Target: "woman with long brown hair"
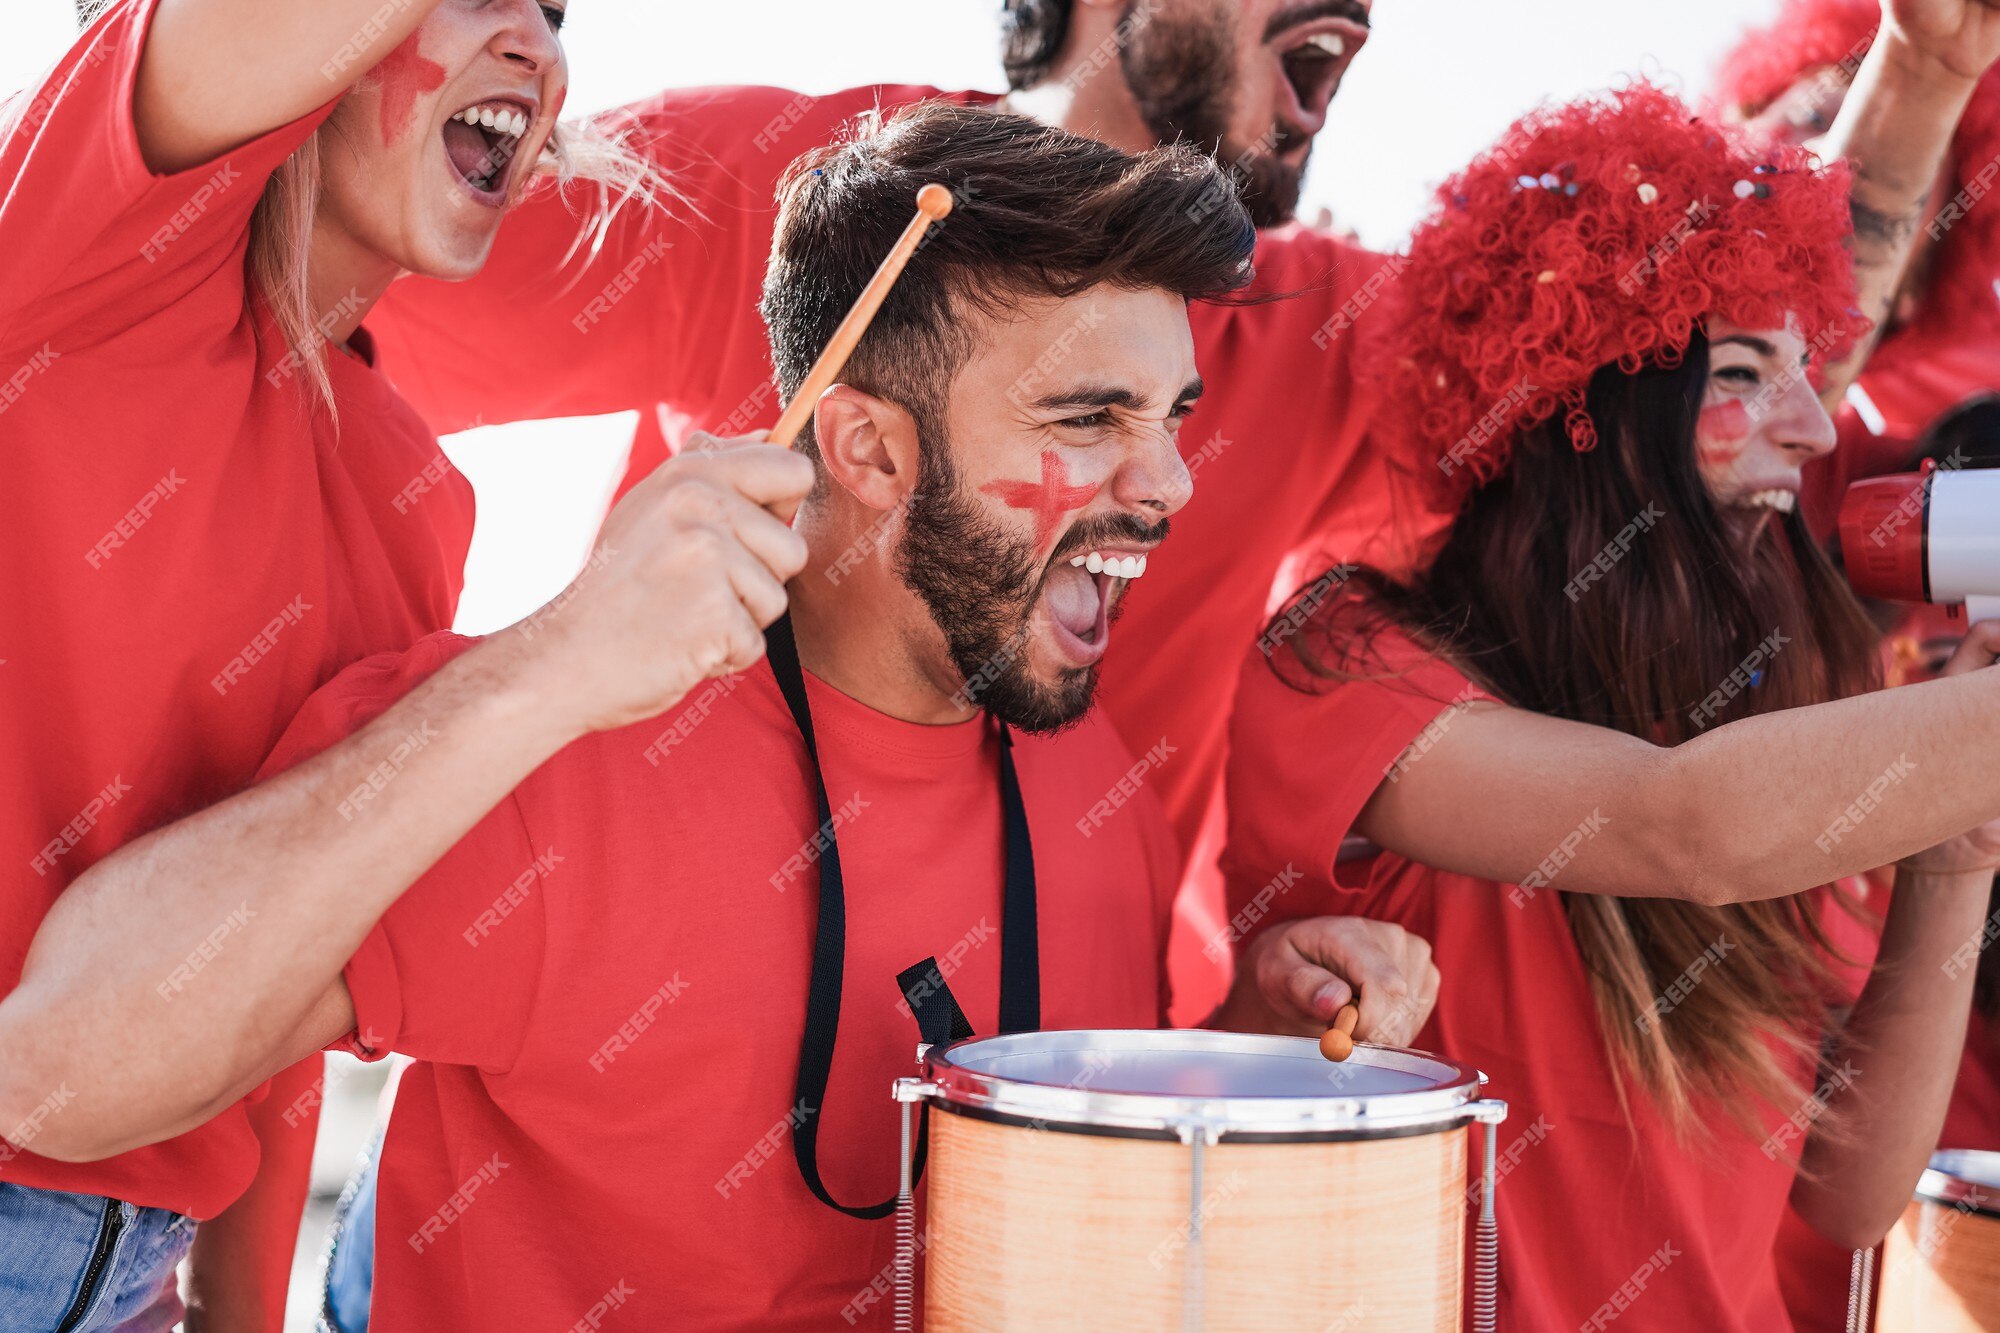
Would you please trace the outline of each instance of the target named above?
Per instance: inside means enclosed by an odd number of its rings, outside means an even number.
[[[1834,445],[1818,381],[1864,335],[1848,248],[1846,173],[1792,149],[1758,151],[1695,119],[1671,94],[1643,85],[1529,117],[1441,190],[1433,216],[1415,235],[1382,348],[1387,394],[1376,428],[1454,520],[1416,571],[1334,570],[1306,589],[1247,664],[1234,721],[1227,870],[1236,902],[1288,865],[1302,873],[1274,916],[1336,911],[1387,918],[1432,941],[1443,990],[1419,1043],[1481,1067],[1514,1109],[1503,1159],[1503,1325],[1511,1329],[1602,1328],[1633,1310],[1635,1327],[1767,1332],[1789,1326],[1773,1275],[1770,1241],[1788,1197],[1816,1227],[1845,1244],[1871,1243],[1894,1221],[1937,1137],[1972,985],[1940,965],[1980,924],[2000,837],[1980,830],[2000,811],[2000,672],[1991,672],[2000,626],[1979,626],[1945,681],[1876,693],[1872,630],[1794,512],[1801,467]],[[1841,877],[1898,860],[1909,889],[1897,895],[1877,971],[1840,1031],[1828,1019],[1838,957],[1827,936]],[[1367,866],[1340,855],[1351,834],[1382,849]]]

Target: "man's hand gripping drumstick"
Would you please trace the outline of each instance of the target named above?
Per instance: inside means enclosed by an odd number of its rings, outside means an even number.
[[[1202,1026],[1232,1030],[1323,1037],[1350,1052],[1354,1039],[1389,1046],[1408,1046],[1427,1020],[1436,1002],[1440,980],[1427,940],[1395,924],[1358,917],[1324,916],[1274,923],[1237,951],[1235,980],[1226,1001]]]

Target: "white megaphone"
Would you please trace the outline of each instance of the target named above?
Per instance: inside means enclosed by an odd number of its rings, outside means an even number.
[[[1838,519],[1842,554],[1849,582],[1858,593],[1880,599],[1943,605],[1963,604],[1969,621],[2000,617],[2000,468],[1943,469],[1927,462],[1922,471],[1863,479],[1848,486]]]

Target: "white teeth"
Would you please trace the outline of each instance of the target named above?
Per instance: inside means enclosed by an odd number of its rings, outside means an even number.
[[[1315,48],[1333,57],[1338,58],[1345,55],[1347,49],[1344,39],[1337,34],[1323,33],[1308,39],[1304,45]]]
[[[1143,555],[1121,557],[1104,555],[1100,552],[1091,552],[1086,555],[1078,555],[1071,558],[1070,563],[1073,567],[1082,567],[1092,574],[1106,574],[1112,577],[1128,580],[1136,579],[1144,574],[1147,566],[1147,557]]]
[[[1796,505],[1796,494],[1787,490],[1774,488],[1751,493],[1745,497],[1745,502],[1751,507],[1762,507],[1786,514],[1792,513]]]
[[[457,114],[452,118],[473,126],[483,128],[518,138],[525,134],[529,123],[527,115],[519,110],[489,107],[470,108]]]

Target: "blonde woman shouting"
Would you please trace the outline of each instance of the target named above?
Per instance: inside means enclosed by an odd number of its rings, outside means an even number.
[[[603,206],[652,196],[656,182],[613,144],[556,125],[567,88],[560,0],[315,0],[112,0],[43,82],[0,104],[0,492],[13,501],[0,549],[0,997],[17,988],[35,930],[79,875],[121,845],[216,803],[243,787],[306,695],[348,663],[450,625],[472,522],[471,492],[375,363],[362,320],[389,284],[407,272],[457,279],[477,273],[509,211],[539,175],[580,173],[603,181]],[[259,1144],[242,1104],[204,1108],[177,1138],[86,1165],[54,1158],[63,1133],[86,1122],[94,1088],[59,1059],[65,1047],[148,1044],[149,1024],[204,1024],[204,974],[235,932],[269,927],[189,896],[233,840],[212,828],[213,842],[160,832],[147,862],[161,906],[197,904],[201,930],[126,914],[74,925],[117,934],[125,974],[44,981],[97,988],[115,1038],[41,1028],[0,1052],[0,1299],[9,1327],[73,1330],[171,1327],[181,1316],[173,1273],[196,1227],[237,1200],[259,1169]],[[633,508],[665,545],[687,528],[676,516],[730,512],[736,524],[701,548],[730,558],[693,561],[637,541],[595,562],[591,592],[674,627],[615,641],[558,624],[485,663],[491,681],[571,677],[585,694],[684,687],[756,646],[771,570],[791,555],[781,523],[740,495],[782,504],[811,479],[806,462],[755,446],[665,472]],[[367,842],[391,822],[346,820],[327,802],[325,848],[351,896],[375,881]],[[411,742],[446,756],[469,739],[462,728]],[[218,1043],[257,1038],[217,1029]]]

